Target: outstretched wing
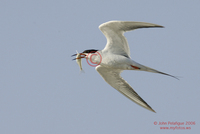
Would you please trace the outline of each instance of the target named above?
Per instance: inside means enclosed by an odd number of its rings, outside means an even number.
[[[115,54],[119,54],[124,55],[128,57],[130,57],[130,53],[129,46],[126,39],[123,34],[125,33],[123,32],[129,31],[140,28],[160,27],[164,27],[156,24],[142,22],[126,21],[110,21],[105,23],[104,23],[99,26],[99,30],[100,29],[107,39],[107,44],[104,49],[106,51],[110,51]]]
[[[103,67],[100,65],[96,67],[97,72],[101,75],[106,82],[114,88],[118,90],[121,93],[139,105],[151,111],[156,112],[140,97],[134,90],[120,75],[120,72],[121,74],[122,70],[113,70],[109,68]]]

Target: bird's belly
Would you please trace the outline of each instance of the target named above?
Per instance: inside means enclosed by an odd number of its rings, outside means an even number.
[[[104,59],[102,59],[101,65],[107,67],[115,69],[128,70],[132,70],[134,69],[130,66],[131,64],[131,63],[130,59],[127,58],[123,56],[114,56]]]

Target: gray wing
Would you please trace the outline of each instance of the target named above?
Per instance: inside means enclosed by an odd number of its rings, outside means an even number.
[[[123,32],[129,31],[140,28],[160,27],[164,27],[156,24],[142,22],[124,21],[110,21],[108,22],[104,23],[99,26],[99,28],[105,36],[107,39],[107,44],[104,49],[104,50],[108,50],[112,52],[112,53],[124,55],[130,57],[130,52],[128,43],[126,39],[123,34],[125,33]]]
[[[114,88],[118,90],[121,93],[139,105],[151,111],[156,112],[140,97],[134,90],[120,75],[120,72],[121,74],[122,70],[113,70],[109,68],[103,67],[100,65],[96,67],[97,72],[101,75],[106,82]]]

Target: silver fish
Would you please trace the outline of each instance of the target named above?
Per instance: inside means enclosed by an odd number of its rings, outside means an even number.
[[[81,54],[77,52],[79,51],[76,50],[77,54],[76,59],[77,64],[79,65],[81,73],[82,72],[84,72],[82,68],[82,61]]]

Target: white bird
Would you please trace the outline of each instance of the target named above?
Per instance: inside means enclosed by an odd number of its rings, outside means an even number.
[[[100,25],[99,28],[105,36],[107,40],[107,43],[104,49],[99,51],[94,49],[86,50],[81,53],[82,57],[80,58],[85,58],[88,60],[92,60],[94,64],[95,62],[100,64],[95,67],[96,71],[100,74],[107,83],[131,100],[138,104],[139,105],[151,111],[155,112],[135,91],[120,75],[120,73],[124,70],[136,70],[145,71],[167,75],[175,78],[178,79],[178,78],[169,74],[164,73],[148,67],[140,64],[132,60],[130,56],[130,52],[128,43],[124,35],[125,32],[140,28],[148,28],[155,27],[162,28],[163,26],[155,24],[142,22],[126,21],[110,21]],[[77,54],[75,54],[71,56],[75,56]]]

